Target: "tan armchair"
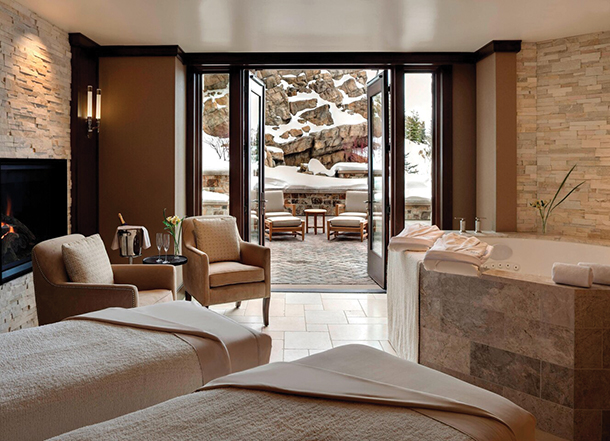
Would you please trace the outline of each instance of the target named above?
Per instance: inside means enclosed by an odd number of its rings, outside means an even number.
[[[194,224],[196,219],[205,219],[206,216],[186,218],[183,222],[183,254],[188,258],[188,262],[183,268],[183,274],[185,290],[187,294],[192,296],[200,303],[205,306],[232,302],[236,302],[238,308],[243,300],[263,298],[263,320],[266,327],[269,323],[269,314],[271,279],[270,266],[270,249],[265,247],[240,240],[240,261],[223,261],[210,263],[208,255],[204,252],[197,248],[197,243]]]
[[[37,244],[32,251],[32,259],[36,305],[39,324],[44,325],[60,321],[67,317],[113,307],[122,307],[129,308],[176,300],[176,280],[174,267],[169,265],[112,265],[114,284],[90,284],[70,282],[64,263],[62,252],[62,244],[76,241],[85,237],[79,234],[74,234],[52,239]]]

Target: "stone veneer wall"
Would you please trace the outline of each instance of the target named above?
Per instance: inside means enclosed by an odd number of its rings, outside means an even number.
[[[70,104],[71,52],[67,33],[49,23],[18,3],[11,0],[0,0],[0,156],[4,158],[43,158],[70,159]],[[32,273],[31,273],[0,286],[0,333],[37,325]]]
[[[540,230],[541,226],[535,210],[527,205],[535,199],[550,199],[572,164],[579,164],[571,177],[569,188],[584,179],[587,183],[553,214],[549,226],[550,233],[593,239],[610,239],[610,186],[608,182],[610,174],[610,31],[534,43],[523,43],[521,52],[517,56],[518,196],[518,231],[529,232]]]

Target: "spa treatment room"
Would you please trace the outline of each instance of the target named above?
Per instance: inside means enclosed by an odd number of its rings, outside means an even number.
[[[610,441],[610,2],[606,0],[440,0],[424,2],[416,0],[0,0],[0,441],[75,440],[384,441]]]

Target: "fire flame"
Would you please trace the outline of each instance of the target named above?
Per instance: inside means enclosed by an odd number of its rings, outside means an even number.
[[[9,233],[17,234],[14,229],[12,225],[1,222],[1,227],[5,227],[8,226],[9,228],[8,232],[7,232],[0,237],[0,239],[4,239]],[[7,203],[6,216],[10,216],[11,214],[12,202],[10,197],[7,198]]]

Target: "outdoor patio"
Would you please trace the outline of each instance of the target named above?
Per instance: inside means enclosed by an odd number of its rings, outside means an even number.
[[[361,242],[358,236],[347,237],[343,236],[328,241],[325,233],[319,231],[315,236],[312,228],[303,241],[298,237],[274,235],[272,243],[267,239],[266,243],[271,249],[272,284],[293,285],[376,285],[367,273],[367,241]]]

